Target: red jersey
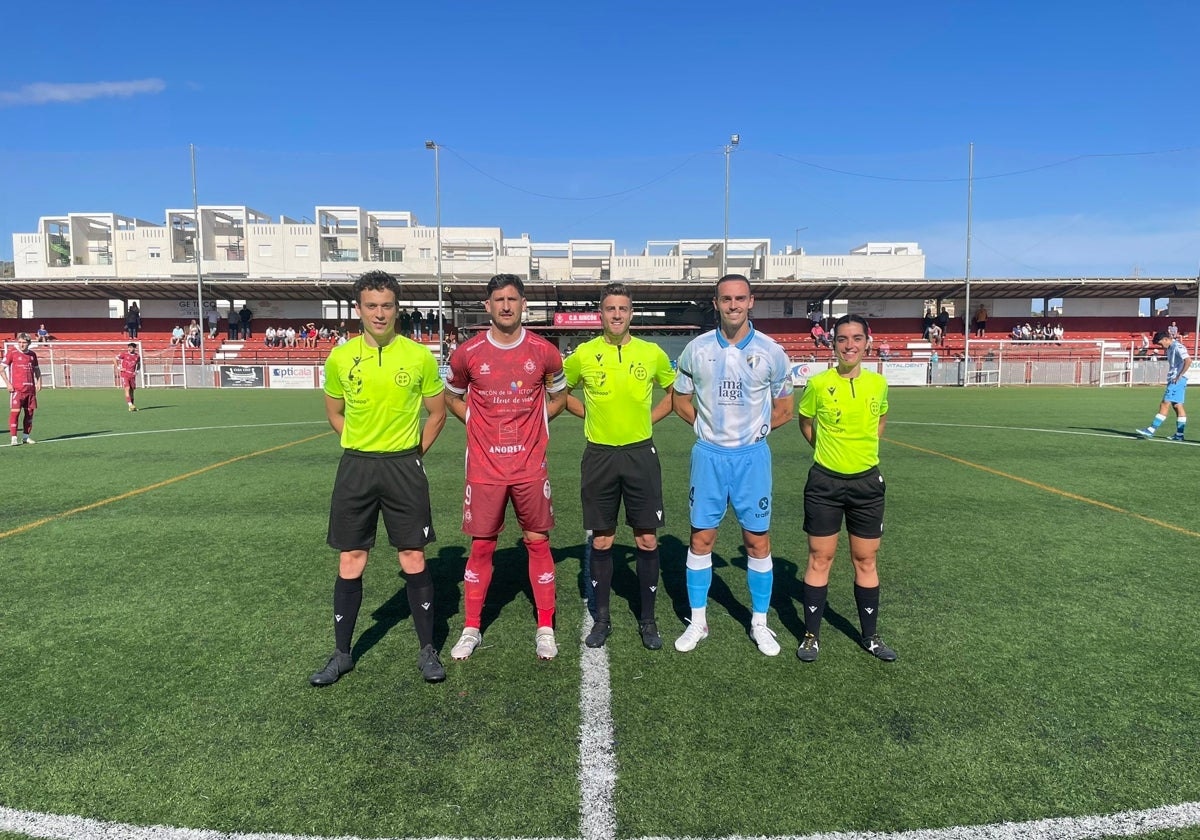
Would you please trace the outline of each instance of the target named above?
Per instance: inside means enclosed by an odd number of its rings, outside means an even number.
[[[486,330],[458,346],[450,358],[450,376],[446,386],[453,393],[466,396],[466,422],[467,438],[466,481],[483,484],[510,485],[545,480],[548,476],[545,456],[548,442],[547,392],[557,393],[566,387],[561,356],[555,347],[541,336],[525,331],[516,345],[502,346],[494,343]]]
[[[36,353],[32,351],[24,352],[14,346],[5,355],[2,363],[4,368],[5,377],[12,389],[16,391],[35,391],[35,380],[40,376],[40,369]]]
[[[140,365],[140,356],[135,352],[124,351],[116,356],[116,360],[119,366],[119,373],[122,378],[129,379],[134,378]]]

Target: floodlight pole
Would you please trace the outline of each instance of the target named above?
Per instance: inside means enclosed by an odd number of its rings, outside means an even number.
[[[730,184],[730,158],[732,151],[740,144],[740,134],[733,134],[730,138],[730,142],[724,146],[725,164],[724,226],[724,234],[721,261],[720,278],[726,275],[728,267],[727,260],[729,233],[729,206]]]
[[[445,346],[443,308],[442,251],[441,216],[440,209],[440,146],[435,141],[429,140],[425,142],[425,149],[434,151],[435,163],[435,205],[436,227],[436,268],[438,311],[438,348],[437,357],[441,362]]]
[[[966,247],[965,282],[965,304],[963,317],[964,325],[964,373],[963,385],[967,384],[969,379],[971,326],[971,319],[973,315],[971,307],[971,259],[972,225],[973,169],[973,141],[969,146],[967,212]]]
[[[198,199],[195,154],[194,144],[189,144],[190,153],[195,231],[195,250],[197,277],[197,321],[200,325],[200,350],[201,368],[203,371],[206,348],[205,344],[202,280],[202,254],[201,221],[198,209]],[[187,386],[186,363],[184,385]],[[186,351],[183,356],[186,362]],[[185,337],[184,345],[188,339]]]

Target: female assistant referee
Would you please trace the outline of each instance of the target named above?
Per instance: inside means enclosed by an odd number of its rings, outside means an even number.
[[[883,527],[885,484],[879,469],[879,444],[888,411],[888,387],[885,377],[860,367],[869,345],[867,320],[851,313],[838,319],[832,332],[837,365],[809,379],[797,410],[802,434],[814,450],[814,463],[809,472],[804,495],[804,529],[808,536],[808,560],[804,577],[803,600],[806,633],[796,653],[800,661],[813,662],[818,658],[820,625],[826,603],[830,571],[844,518],[846,523],[855,575],[854,591],[865,650],[884,662],[894,661],[898,655],[878,636],[879,582],[876,563]]]

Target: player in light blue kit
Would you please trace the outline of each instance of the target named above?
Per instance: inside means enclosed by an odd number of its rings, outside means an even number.
[[[675,642],[676,650],[688,652],[709,635],[705,609],[712,578],[712,552],[719,524],[731,503],[743,531],[752,614],[750,634],[762,653],[774,657],[781,649],[766,621],[773,584],[773,566],[769,533],[772,497],[771,453],[765,440],[770,431],[791,421],[793,406],[793,389],[787,355],[773,339],[756,331],[748,318],[754,302],[749,282],[743,275],[729,274],[718,281],[713,302],[719,316],[719,328],[696,337],[680,354],[673,403],[675,412],[694,427],[697,439],[692,450],[689,493],[691,532],[686,575],[691,613],[690,625]]]
[[[1164,349],[1168,368],[1166,388],[1159,410],[1149,427],[1135,430],[1145,438],[1152,438],[1161,424],[1165,421],[1169,407],[1175,411],[1177,424],[1176,431],[1169,439],[1176,441],[1183,441],[1187,418],[1184,406],[1187,384],[1186,374],[1192,362],[1186,348],[1180,340],[1166,331],[1158,331],[1153,338],[1153,343]]]

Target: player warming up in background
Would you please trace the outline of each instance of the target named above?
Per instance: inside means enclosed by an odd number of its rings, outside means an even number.
[[[1158,331],[1153,338],[1153,343],[1164,349],[1168,368],[1166,388],[1158,411],[1149,427],[1135,430],[1144,437],[1152,438],[1166,418],[1169,408],[1173,408],[1176,415],[1176,432],[1168,439],[1176,441],[1183,441],[1187,419],[1184,404],[1188,381],[1186,375],[1192,361],[1185,346],[1178,338],[1167,331]]]
[[[809,379],[797,409],[802,435],[814,449],[814,464],[809,470],[804,496],[804,529],[808,535],[808,559],[802,596],[806,631],[796,655],[803,662],[815,661],[819,652],[819,631],[826,603],[829,577],[844,517],[846,522],[855,577],[854,593],[860,621],[863,648],[882,661],[895,661],[896,653],[882,641],[876,631],[879,608],[879,581],[876,564],[883,528],[885,485],[879,470],[879,443],[888,410],[888,386],[883,375],[860,368],[869,343],[866,320],[856,314],[839,317],[834,328],[834,349],[837,365]]]
[[[119,380],[123,389],[127,405],[127,410],[131,412],[137,411],[135,404],[136,376],[141,362],[136,343],[128,343],[128,349],[118,354],[115,358]]]
[[[27,332],[17,335],[17,347],[9,349],[0,363],[0,375],[9,393],[9,426],[12,447],[20,443],[34,444],[35,440],[31,436],[34,414],[37,407],[37,394],[41,389],[41,371],[36,353],[30,349],[31,339]],[[23,411],[23,424],[19,422]],[[18,428],[23,432],[19,436]]]
[[[697,439],[691,453],[689,503],[692,530],[686,565],[686,578],[691,614],[690,624],[675,642],[676,650],[688,652],[709,635],[705,609],[712,578],[712,553],[718,527],[731,503],[743,531],[752,614],[750,636],[764,655],[776,656],[781,648],[766,622],[773,584],[773,565],[769,532],[772,502],[772,461],[766,438],[771,430],[787,423],[792,416],[793,389],[788,358],[782,348],[771,338],[755,330],[749,318],[754,302],[749,281],[743,275],[729,274],[717,281],[714,304],[719,317],[719,327],[692,340],[680,355],[674,389],[674,410],[694,427]]]
[[[462,531],[473,539],[464,574],[464,631],[450,652],[454,659],[468,659],[481,641],[481,616],[493,570],[493,557],[510,499],[528,551],[528,570],[536,611],[535,651],[538,659],[552,660],[558,653],[553,626],[555,607],[555,568],[548,541],[554,518],[546,460],[548,421],[563,410],[567,395],[561,356],[549,341],[524,329],[521,322],[526,303],[522,281],[513,274],[498,274],[488,282],[484,304],[491,320],[490,328],[458,346],[450,357],[450,373],[445,394],[447,409],[466,425],[467,445]]]
[[[671,413],[673,370],[663,348],[631,335],[632,298],[626,285],[610,282],[601,293],[600,310],[603,334],[581,345],[563,361],[568,389],[583,385],[584,404],[569,398],[567,410],[584,417],[587,442],[581,464],[581,496],[584,527],[593,532],[590,571],[596,599],[595,622],[584,643],[591,648],[602,647],[612,630],[610,600],[613,571],[612,552],[619,508],[624,498],[627,525],[633,529],[640,596],[639,633],[646,649],[659,650],[663,644],[655,621],[655,604],[660,568],[656,530],[665,524],[660,461],[651,436],[652,424]],[[651,405],[655,383],[667,392],[657,404]]]
[[[381,510],[390,543],[396,548],[419,646],[418,668],[426,682],[444,681],[445,672],[433,643],[433,581],[425,562],[424,547],[436,539],[432,521],[429,488],[422,460],[445,425],[445,408],[437,362],[427,349],[395,332],[400,286],[394,277],[380,270],[361,275],[353,288],[364,331],[359,337],[333,349],[325,362],[325,399],[327,418],[345,448],[334,480],[327,543],[339,551],[339,566],[333,592],[335,650],[324,667],[309,678],[316,687],[331,684],[354,667],[350,644],[363,597],[362,576],[374,541]],[[422,407],[428,415],[423,426],[419,423]]]

